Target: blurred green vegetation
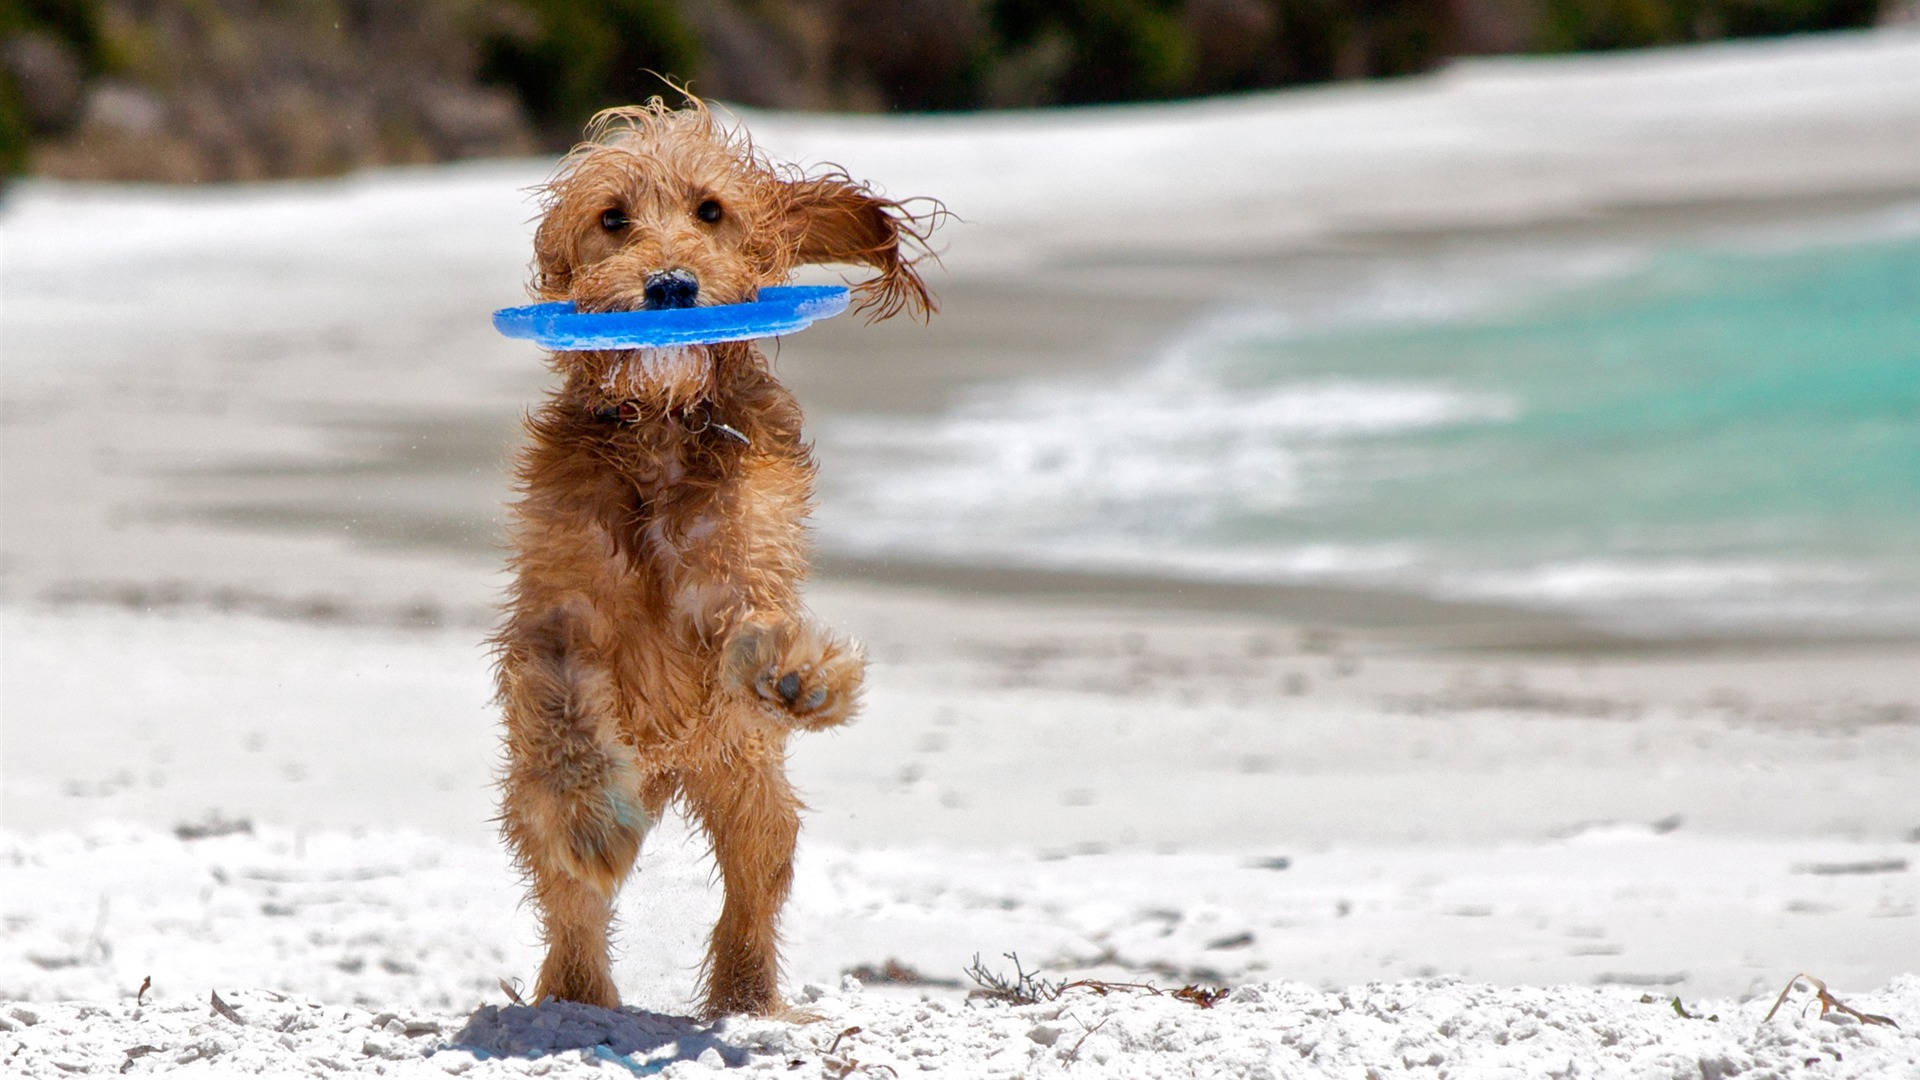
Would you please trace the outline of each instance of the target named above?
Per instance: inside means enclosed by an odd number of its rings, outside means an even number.
[[[593,112],[666,92],[669,79],[705,96],[773,108],[929,111],[1142,101],[1421,72],[1461,54],[1600,50],[1872,25],[1890,0],[872,0],[0,0],[0,175],[27,169],[57,175],[184,180],[302,175],[377,164],[565,147]]]
[[[1879,0],[1682,0],[1668,4],[1655,0],[1546,0],[1532,41],[1532,51],[1548,53],[1628,48],[1735,37],[1762,36],[1839,29],[1871,25],[1879,15]]]
[[[10,79],[0,79],[0,175],[12,175],[24,171],[29,159],[31,136],[19,98],[18,89]]]
[[[507,0],[520,17],[518,36],[491,38],[484,76],[513,86],[540,121],[573,129],[597,106],[645,97],[662,86],[648,71],[672,75],[745,103],[779,107],[952,110],[1154,100],[1348,78],[1420,73],[1458,54],[1597,50],[1872,25],[1881,0],[1113,0],[640,0]]]
[[[10,0],[0,4],[0,39],[9,54],[19,51],[16,43],[29,39],[51,44],[72,59],[76,75],[82,78],[99,73],[103,65],[96,3],[85,0]],[[34,138],[59,132],[61,124],[36,115],[27,103],[23,76],[33,70],[31,64],[0,63],[0,176],[19,173],[26,168]]]
[[[1190,90],[1198,60],[1192,33],[1182,25],[1180,0],[997,0],[992,6],[991,25],[1001,53],[1029,50],[1046,39],[1063,44],[1066,55],[1045,93],[1052,103],[1087,104],[1126,98],[1174,97]]]
[[[684,81],[700,74],[702,56],[700,40],[670,0],[518,0],[521,18],[499,18],[481,34],[479,78],[513,88],[537,125],[576,134],[583,118],[610,104],[639,101],[660,92],[662,73]]]

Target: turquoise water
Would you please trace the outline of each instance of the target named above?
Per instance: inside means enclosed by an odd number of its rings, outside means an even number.
[[[1419,319],[1359,318],[1305,332],[1297,319],[1241,313],[1202,322],[1139,373],[1081,383],[1038,381],[988,392],[933,426],[872,424],[843,433],[845,485],[828,543],[921,558],[1083,567],[1224,580],[1348,582],[1575,611],[1612,625],[1664,632],[1754,629],[1837,633],[1920,629],[1920,238],[1779,251],[1666,249],[1603,281],[1536,293],[1530,300]]]
[[[1426,460],[1426,467],[1373,482],[1358,498],[1331,498],[1280,517],[1244,516],[1230,527],[1244,537],[1285,532],[1348,544],[1394,538],[1444,556],[1469,592],[1474,584],[1547,600],[1629,601],[1703,617],[1775,614],[1844,621],[1909,615],[1920,584],[1920,240],[1766,256],[1672,252],[1625,279],[1485,321],[1341,333],[1290,342],[1244,342],[1227,360],[1234,377],[1255,381],[1339,376],[1431,381],[1509,398],[1512,417],[1385,435],[1372,450]]]

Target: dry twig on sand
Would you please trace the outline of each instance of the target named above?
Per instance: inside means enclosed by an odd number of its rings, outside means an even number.
[[[1229,992],[1226,988],[1206,988],[1190,984],[1171,992],[1174,997],[1194,1004],[1204,1009],[1209,1009],[1226,997]]]
[[[499,986],[514,1005],[524,1005],[525,1003],[517,988],[518,978],[510,982],[505,976],[497,979]]]
[[[234,1009],[221,999],[216,990],[210,993],[210,1005],[212,1010],[237,1025],[245,1026],[246,1022]]]
[[[1070,1064],[1077,1060],[1078,1055],[1088,1038],[1105,1026],[1113,1018],[1109,1016],[1097,1024],[1091,1027],[1086,1027],[1083,1023],[1084,1032],[1080,1038],[1062,1059],[1063,1064]]]
[[[969,996],[1004,1002],[1014,1005],[1028,1005],[1056,1000],[1069,990],[1084,989],[1103,997],[1115,992],[1136,992],[1154,996],[1169,996],[1209,1009],[1229,994],[1226,988],[1205,988],[1192,983],[1170,992],[1146,982],[1117,982],[1095,979],[1064,980],[1054,981],[1042,978],[1037,970],[1030,972],[1023,968],[1015,953],[1002,954],[1014,964],[1014,976],[1010,978],[985,968],[977,953],[965,974],[981,988],[971,992]]]
[[[1014,976],[1010,979],[999,973],[985,968],[977,952],[964,974],[981,988],[968,994],[970,998],[977,997],[1006,1002],[1013,1005],[1029,1005],[1057,999],[1067,986],[1062,982],[1052,982],[1040,977],[1038,971],[1030,972],[1024,969],[1016,954],[1011,952],[1002,955],[1014,964]]]
[[[850,1026],[837,1034],[825,1052],[830,1055],[837,1052],[842,1040],[852,1035],[859,1034],[864,1030],[859,1026]]]
[[[1788,982],[1761,1023],[1770,1022],[1799,980],[1804,979],[1814,986],[1820,1007],[1820,1015],[1824,1016],[1830,1011],[1837,1011],[1866,1024],[1889,1026],[1898,1029],[1899,1025],[1889,1017],[1864,1013],[1847,1005],[1831,995],[1826,984],[1820,979],[1804,973],[1797,973]]]
[[[876,1076],[881,1069],[891,1076],[898,1076],[897,1070],[885,1064],[864,1063],[853,1057],[851,1045],[845,1054],[839,1053],[841,1042],[850,1036],[859,1034],[864,1030],[858,1026],[851,1026],[838,1033],[832,1042],[822,1053],[821,1063],[823,1074],[843,1080],[857,1071]],[[799,1065],[798,1060],[790,1068]]]

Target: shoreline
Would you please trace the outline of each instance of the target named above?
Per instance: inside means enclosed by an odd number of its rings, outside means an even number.
[[[1405,588],[1336,584],[1211,581],[1170,576],[870,558],[827,557],[815,560],[814,583],[827,587],[871,587],[938,596],[982,597],[1035,607],[1059,603],[1078,610],[1104,613],[1166,611],[1190,615],[1222,615],[1289,628],[1323,627],[1364,635],[1382,648],[1442,653],[1511,653],[1553,655],[1707,655],[1765,650],[1796,651],[1903,646],[1920,642],[1920,633],[1799,633],[1748,628],[1718,633],[1693,629],[1664,634],[1608,627],[1577,612],[1470,599],[1438,597]]]
[[[1755,653],[1802,654],[1888,650],[1920,644],[1920,633],[1797,632],[1781,629],[1677,630],[1668,634],[1611,627],[1575,612],[1508,603],[1431,596],[1408,588],[1320,583],[1238,582],[1072,569],[926,562],[889,558],[818,557],[801,597],[810,607],[878,602],[886,606],[939,608],[948,601],[1106,621],[1158,614],[1177,620],[1214,619],[1279,631],[1340,634],[1372,653],[1616,658],[1707,657]],[[357,597],[321,587],[303,592],[178,579],[68,581],[25,596],[0,597],[0,612],[82,614],[92,611],[198,618],[257,618],[319,628],[373,627],[421,631],[492,629],[499,606],[473,596],[451,603],[443,593]],[[483,592],[497,582],[497,567],[477,567],[465,576],[440,562],[435,574],[466,593]]]

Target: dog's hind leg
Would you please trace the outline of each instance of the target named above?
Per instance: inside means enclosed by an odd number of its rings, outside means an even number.
[[[792,884],[792,865],[801,805],[784,776],[784,749],[776,744],[758,744],[740,749],[725,762],[689,774],[684,781],[685,797],[707,831],[724,885],[724,906],[711,938],[705,973],[705,1013],[712,1018],[733,1013],[765,1014],[779,1011],[777,919]]]
[[[507,731],[508,765],[503,781],[502,830],[539,908],[548,951],[536,985],[536,995],[616,1008],[619,1000],[611,976],[607,937],[614,896],[633,864],[651,820],[642,803],[640,768],[633,749],[619,740],[610,681],[594,661],[583,636],[565,615],[557,615],[519,634],[513,626],[504,634],[500,678]]]

